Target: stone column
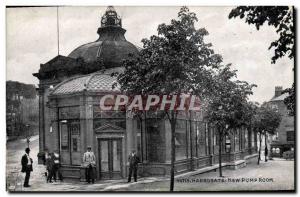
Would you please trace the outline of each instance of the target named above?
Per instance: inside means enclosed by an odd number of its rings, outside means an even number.
[[[143,163],[147,163],[147,157],[146,153],[147,155],[146,149],[147,151],[146,142],[146,129],[147,131],[146,126],[147,126],[146,122],[146,118],[145,111],[142,118],[141,127],[142,125],[141,136],[141,143],[143,158]]]
[[[55,132],[56,128],[52,127],[52,132],[50,132],[50,127],[52,123],[51,122],[52,118],[50,117],[54,116],[55,112],[50,108],[50,102],[48,102],[49,90],[50,89],[44,89],[43,104],[43,122],[44,138],[45,139],[44,143],[44,148],[46,148],[50,151],[48,152],[52,152],[54,151],[56,146],[55,144],[57,140],[56,141],[56,137],[53,133]]]
[[[80,111],[80,124],[81,144],[81,151],[82,155],[86,150],[87,146],[91,146],[93,151],[94,152],[95,152],[97,148],[95,143],[93,142],[97,139],[93,139],[95,138],[93,130],[93,106],[92,97],[90,97],[84,94],[80,98],[80,107],[79,105]]]
[[[86,116],[86,108],[85,104],[86,100],[85,96],[80,96],[79,100],[80,100],[79,104],[80,118],[80,128],[81,144],[81,149],[80,151],[83,156],[84,151],[85,152],[87,144],[87,136],[86,123],[87,125]]]
[[[136,148],[136,130],[132,127],[134,126],[132,114],[131,112],[127,112],[126,115],[127,116],[126,121],[126,128],[127,144],[127,148],[126,155],[128,155],[130,154],[132,150],[136,150],[137,146]]]
[[[44,151],[45,147],[45,139],[44,122],[44,92],[42,88],[43,87],[40,87],[39,92],[39,152],[40,152]]]
[[[86,146],[91,146],[94,152],[96,151],[98,147],[96,145],[96,140],[93,128],[93,102],[92,97],[88,96],[86,96],[85,110],[86,114],[86,133],[87,135]]]
[[[85,94],[82,94],[79,99],[80,123],[80,152],[81,158],[86,151],[87,146],[91,146],[92,150],[95,154],[96,158],[97,170],[97,177],[98,179],[99,170],[98,165],[99,167],[98,161],[99,163],[98,153],[98,149],[94,133],[93,128],[93,98]],[[81,170],[80,181],[85,181],[85,172],[83,168]]]
[[[194,133],[193,130],[193,126],[192,122],[193,118],[193,114],[190,110],[189,115],[189,130],[188,128],[189,134],[189,140],[190,156],[190,169],[193,170],[194,170],[194,156],[195,154],[193,150],[194,150],[195,143],[194,145],[193,141],[195,138],[196,137],[192,134]]]
[[[208,142],[209,150],[210,160],[210,164],[213,165],[213,154],[214,156],[213,149],[213,136],[214,138],[212,130],[209,125],[208,123],[207,127],[208,131]]]
[[[171,125],[169,121],[170,120],[165,120],[163,121],[165,125],[165,137],[166,141],[165,139],[166,147],[166,157],[165,161],[166,163],[170,163],[171,161]]]
[[[125,160],[124,163],[126,163],[126,177],[128,174],[128,170],[129,168],[127,160],[128,155],[130,154],[132,150],[136,150],[136,132],[134,130],[133,125],[133,116],[132,112],[126,112],[126,126],[125,141],[125,145],[126,149],[122,151],[124,151],[125,158],[123,159]]]
[[[50,103],[49,107],[48,105],[49,115],[49,126],[47,130],[46,128],[46,132],[49,132],[49,138],[50,139],[46,140],[50,142],[48,146],[50,146],[49,149],[50,150],[51,148],[51,152],[54,151],[60,151],[60,136],[59,125],[58,118],[59,120],[58,113],[58,108],[57,101],[55,100],[49,101]],[[51,143],[51,147],[50,145]]]

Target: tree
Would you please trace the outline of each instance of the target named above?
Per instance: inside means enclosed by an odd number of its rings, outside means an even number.
[[[229,15],[229,18],[237,18],[235,17],[245,18],[245,22],[256,26],[257,30],[266,23],[271,26],[274,26],[278,35],[279,33],[279,38],[270,44],[269,49],[274,48],[274,54],[270,61],[274,64],[280,58],[286,56],[293,60],[295,53],[295,48],[294,44],[295,36],[294,16],[295,12],[293,7],[285,6],[239,6],[232,10]],[[293,83],[292,87],[283,91],[289,93],[289,97],[285,98],[284,102],[289,110],[291,115],[295,115],[295,88]]]
[[[278,40],[273,41],[269,47],[269,49],[274,48],[274,55],[272,58],[272,63],[276,63],[277,60],[287,55],[290,59],[294,58],[295,53],[294,42],[294,31],[295,33],[293,17],[294,11],[293,7],[283,6],[239,6],[232,10],[229,15],[229,19],[233,18],[240,17],[241,19],[245,17],[245,23],[252,24],[256,26],[257,30],[263,25],[267,22],[269,26],[273,26],[276,28],[276,32],[279,36]]]
[[[288,88],[283,91],[283,93],[287,93],[289,94],[284,100],[285,106],[286,104],[288,111],[289,109],[289,115],[294,116],[295,116],[296,112],[295,104],[296,100],[295,100],[296,95],[295,90],[295,84],[293,83],[291,88]]]
[[[37,94],[36,90],[34,85],[30,84],[25,84],[20,82],[14,81],[9,81],[11,80],[7,81],[6,82],[6,106],[7,121],[8,125],[10,125],[7,129],[7,135],[20,135],[21,133],[24,129],[24,124],[25,124],[22,119],[22,106],[21,102],[22,98],[31,99],[35,99]]]
[[[221,69],[215,78],[216,82],[214,96],[210,99],[208,112],[206,117],[211,124],[215,125],[218,133],[219,147],[219,174],[222,178],[222,146],[223,140],[226,135],[230,135],[230,132],[236,129],[246,125],[247,119],[247,99],[248,95],[252,94],[252,88],[257,85],[249,84],[244,81],[234,80],[236,77],[236,70],[230,70],[230,65],[227,65],[222,68]]]
[[[178,19],[173,19],[169,25],[161,24],[158,27],[158,35],[154,35],[147,39],[142,39],[143,48],[138,55],[131,55],[124,63],[125,71],[119,74],[117,78],[122,91],[128,94],[133,95],[139,94],[144,95],[182,95],[182,94],[203,96],[211,93],[213,88],[213,80],[212,75],[214,71],[222,61],[221,55],[214,54],[210,43],[204,43],[204,37],[209,34],[204,28],[200,29],[195,29],[194,23],[198,20],[195,13],[189,11],[188,7],[182,7],[178,14]],[[175,130],[177,118],[177,110],[164,110],[171,126],[171,159],[170,182],[170,191],[174,191],[174,174],[175,152]]]
[[[261,151],[262,137],[264,134],[265,138],[265,153],[268,152],[267,143],[267,134],[274,135],[275,132],[279,125],[281,121],[281,117],[280,113],[271,108],[268,105],[264,104],[262,106],[258,108],[254,119],[253,125],[254,129],[259,135],[260,146],[259,147],[259,155],[257,164],[259,165],[259,163],[261,159]],[[267,161],[267,159],[265,156],[265,161]]]

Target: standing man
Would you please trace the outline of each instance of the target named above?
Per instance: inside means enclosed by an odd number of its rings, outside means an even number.
[[[89,145],[87,148],[87,152],[84,153],[83,158],[83,164],[86,169],[86,180],[89,184],[91,180],[93,184],[94,183],[95,177],[94,169],[96,166],[96,158],[94,154],[91,150],[91,148]]]
[[[24,185],[22,186],[26,187],[30,187],[29,183],[30,175],[31,171],[33,171],[32,165],[33,161],[31,157],[30,159],[29,152],[30,154],[30,148],[26,148],[25,150],[25,154],[22,157],[21,161],[22,167],[21,172],[26,173],[24,183]]]
[[[265,149],[265,162],[269,161],[268,160],[268,148],[266,144]]]
[[[47,169],[48,173],[47,180],[47,184],[48,182],[52,183],[52,179],[54,176],[54,158],[53,153],[50,153],[48,156],[46,163],[47,163]]]
[[[58,152],[59,151],[54,151],[53,155],[54,165],[53,176],[55,183],[57,178],[61,181],[63,181],[63,177],[60,169],[60,156]]]
[[[44,157],[43,157],[45,169],[45,173],[44,173],[47,181],[48,175],[47,164],[49,156],[49,153],[47,147],[44,152]]]
[[[140,162],[139,158],[136,154],[136,152],[134,149],[131,154],[130,154],[128,158],[129,166],[129,171],[128,182],[131,182],[131,177],[133,172],[133,174],[135,183],[136,181],[137,183],[137,177],[138,163]]]

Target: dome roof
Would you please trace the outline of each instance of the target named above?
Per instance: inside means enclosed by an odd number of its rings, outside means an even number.
[[[134,55],[138,53],[137,47],[131,43],[127,41],[124,35],[126,30],[122,28],[121,18],[117,14],[113,7],[109,6],[101,20],[101,26],[97,32],[99,35],[99,39],[94,42],[88,43],[80,46],[70,53],[68,57],[75,58],[82,58],[84,61],[89,63],[98,61],[103,63],[105,68],[109,68],[121,66],[123,60],[127,58],[130,53]]]
[[[123,60],[127,58],[129,54],[137,54],[138,52],[137,48],[132,44],[129,42],[125,40],[96,40],[98,41],[86,44],[85,44],[77,48],[69,54],[68,58],[69,57],[77,59],[78,58],[82,58],[84,61],[89,63],[97,61],[103,61],[104,65],[110,67],[116,67],[120,66]]]
[[[104,74],[102,70],[97,72],[86,75],[79,76],[73,77],[62,82],[56,86],[54,88],[51,93],[51,95],[63,95],[77,93],[85,91],[92,92],[116,92],[120,91],[119,87],[118,86],[114,88],[113,89],[113,84],[115,84],[117,80],[116,81],[116,77],[112,77],[109,73],[110,72],[105,73]]]

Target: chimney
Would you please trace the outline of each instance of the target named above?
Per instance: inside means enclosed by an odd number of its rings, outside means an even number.
[[[283,88],[282,86],[275,86],[275,97],[277,97],[281,95],[282,94]]]

